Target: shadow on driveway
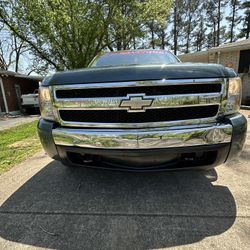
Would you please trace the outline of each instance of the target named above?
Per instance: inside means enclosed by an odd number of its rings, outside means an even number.
[[[62,249],[151,249],[182,245],[197,242],[206,237],[220,234],[226,231],[233,225],[236,215],[236,207],[234,199],[228,188],[224,186],[213,185],[204,172],[174,172],[152,173],[133,173],[106,171],[82,168],[68,169],[57,162],[53,161],[45,167],[15,192],[0,208],[0,237],[12,241],[39,247]],[[213,169],[209,174],[216,180],[216,173]]]

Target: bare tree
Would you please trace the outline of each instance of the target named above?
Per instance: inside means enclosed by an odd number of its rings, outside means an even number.
[[[9,33],[3,30],[1,31],[2,35],[0,37],[0,65],[1,69],[8,70],[10,69],[10,67],[14,68],[14,71],[17,72],[19,71],[20,62],[20,58],[23,54],[29,50],[29,49],[26,44],[14,35]],[[3,33],[8,33],[4,36]]]

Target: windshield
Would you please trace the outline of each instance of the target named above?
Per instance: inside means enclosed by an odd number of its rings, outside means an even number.
[[[95,58],[89,66],[90,67],[107,67],[112,66],[133,65],[137,65],[164,64],[169,64],[179,62],[179,61],[173,54],[168,51],[160,50],[145,50],[139,51],[141,50],[136,50],[134,51],[127,51],[111,52],[100,55]]]

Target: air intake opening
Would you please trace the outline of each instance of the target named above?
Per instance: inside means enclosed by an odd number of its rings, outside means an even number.
[[[210,151],[206,152],[193,152],[177,154],[174,158],[172,153],[170,154],[166,153],[158,155],[160,161],[152,157],[144,164],[141,159],[143,159],[143,155],[138,154],[138,156],[131,156],[127,151],[124,156],[116,157],[104,155],[98,155],[84,154],[73,152],[67,152],[67,156],[71,163],[81,166],[93,166],[102,168],[131,169],[137,170],[163,169],[179,169],[200,166],[210,165],[214,163],[216,159],[217,155],[217,151]]]

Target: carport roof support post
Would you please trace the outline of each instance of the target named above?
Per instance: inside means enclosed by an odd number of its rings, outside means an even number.
[[[6,113],[9,113],[8,106],[6,98],[5,91],[3,84],[2,78],[0,75],[0,89],[1,87],[3,97],[5,109]]]

